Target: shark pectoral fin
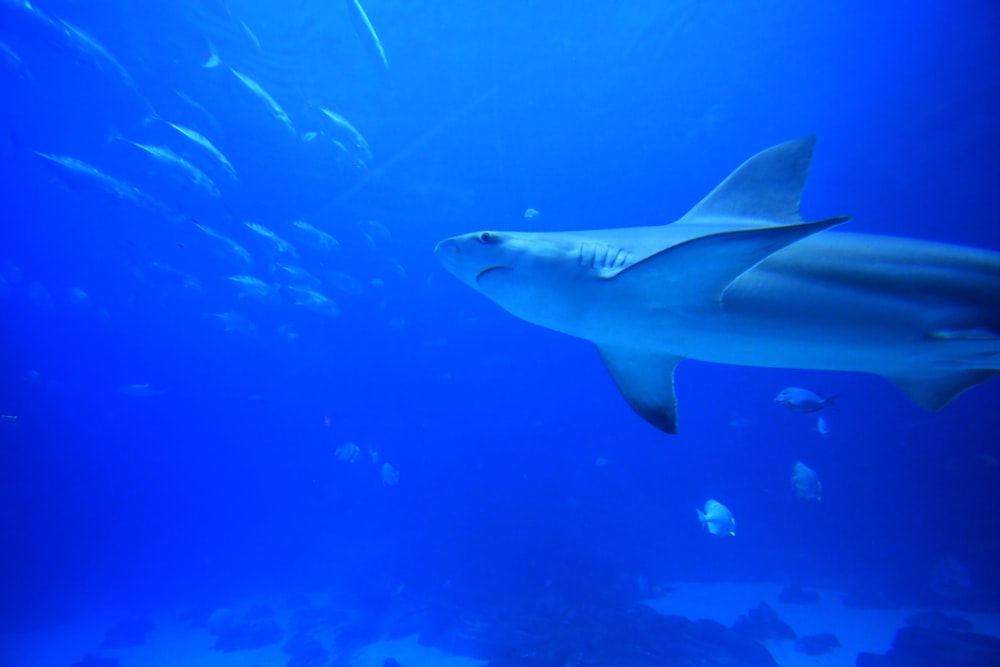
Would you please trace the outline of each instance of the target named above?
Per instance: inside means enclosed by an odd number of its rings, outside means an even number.
[[[677,433],[677,417],[676,398],[673,385],[674,369],[683,358],[669,355],[654,355],[627,349],[598,347],[598,351],[605,366],[620,391],[630,406],[643,418],[666,433],[673,434]]]
[[[1000,372],[992,369],[974,369],[960,371],[904,375],[889,375],[885,376],[906,393],[915,403],[927,409],[936,410],[943,408],[961,393],[974,386],[987,381]]]
[[[846,221],[848,217],[837,217],[813,222],[721,232],[692,239],[667,248],[623,270],[614,277],[615,281],[637,285],[640,293],[649,298],[651,307],[699,306],[708,303],[721,303],[723,292],[729,284],[772,254],[797,241]]]

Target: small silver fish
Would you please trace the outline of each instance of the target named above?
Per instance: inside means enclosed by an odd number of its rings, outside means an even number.
[[[365,160],[370,160],[371,156],[371,151],[368,142],[360,132],[345,118],[341,115],[327,108],[320,108],[320,110],[326,117],[332,121],[335,127],[347,134],[350,138],[351,142],[362,155]]]
[[[296,305],[300,305],[321,315],[333,317],[338,315],[339,311],[335,303],[330,299],[324,295],[308,287],[302,286],[288,286],[287,288],[293,295]]]
[[[235,275],[228,277],[228,280],[234,282],[240,286],[243,295],[261,299],[265,299],[273,295],[275,291],[275,287],[270,285],[259,279],[248,275]]]
[[[325,252],[335,252],[339,250],[339,242],[331,235],[315,227],[309,223],[301,220],[295,220],[292,224],[301,231],[303,236],[312,247]]]
[[[388,72],[388,62],[380,40],[359,0],[347,0],[347,4],[354,29],[365,48],[376,62],[383,72]]]
[[[394,468],[390,463],[386,462],[381,466],[380,473],[381,479],[384,485],[389,486],[395,486],[399,481],[400,476],[399,471]]]
[[[796,387],[787,387],[779,392],[773,400],[792,412],[804,413],[815,412],[834,405],[839,395],[834,395],[824,398],[807,389]]]
[[[230,67],[230,71],[252,92],[267,104],[273,116],[283,123],[293,135],[298,136],[290,118],[284,110],[265,89],[261,85],[251,78]]]
[[[182,171],[187,174],[194,184],[200,187],[213,197],[219,197],[220,193],[214,182],[206,174],[168,147],[139,143],[117,135],[116,138],[124,141],[139,149],[159,161]]]
[[[211,228],[195,221],[191,222],[208,236],[217,240],[224,244],[230,252],[238,257],[247,264],[252,263],[252,258],[248,251],[236,242]]]
[[[735,521],[729,509],[721,503],[713,499],[710,499],[705,502],[704,511],[697,509],[698,517],[703,527],[712,535],[725,536],[735,536]]]
[[[120,198],[163,215],[168,218],[177,221],[177,216],[164,204],[128,183],[107,174],[92,165],[75,158],[33,151],[37,155],[55,163],[68,170],[85,176],[94,180],[103,187]]]
[[[184,136],[210,153],[229,175],[234,182],[238,182],[238,177],[234,167],[221,151],[218,150],[210,140],[198,132],[190,128],[167,121],[163,121],[168,125]]]
[[[225,332],[237,333],[247,335],[255,333],[256,327],[249,319],[237,313],[226,311],[228,312],[217,313],[210,315],[215,319],[221,323]]]
[[[816,472],[800,461],[796,461],[793,467],[793,473],[791,479],[793,485],[799,498],[811,500],[821,500],[822,485]]]
[[[816,426],[818,434],[825,436],[829,435],[831,431],[830,426],[828,422],[823,416],[818,416]]]
[[[296,249],[289,243],[280,237],[270,229],[258,223],[244,221],[245,226],[272,243],[278,252],[286,253],[294,257],[298,256]]]
[[[336,448],[334,453],[337,459],[347,463],[354,463],[358,458],[360,454],[360,448],[355,444],[351,442],[346,442]]]

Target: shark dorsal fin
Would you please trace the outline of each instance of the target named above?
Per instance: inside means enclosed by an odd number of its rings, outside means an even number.
[[[679,222],[696,222],[701,219],[738,218],[753,219],[758,226],[765,221],[777,224],[786,224],[800,222],[799,205],[816,141],[815,136],[808,136],[771,147],[751,157],[733,172],[707,196],[689,211]]]
[[[635,289],[650,309],[700,308],[710,304],[722,304],[724,290],[737,278],[774,253],[797,241],[844,222],[847,217],[837,217],[813,222],[732,230],[707,234],[667,248],[615,274],[613,280]]]

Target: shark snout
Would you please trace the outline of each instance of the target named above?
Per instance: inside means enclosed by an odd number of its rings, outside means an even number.
[[[456,240],[452,238],[448,238],[439,242],[436,246],[434,251],[436,256],[441,257],[448,254],[458,254],[462,251]]]

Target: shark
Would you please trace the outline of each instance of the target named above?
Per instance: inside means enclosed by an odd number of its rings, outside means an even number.
[[[848,215],[804,222],[798,209],[817,139],[810,136],[775,145],[748,159],[680,219],[663,225],[568,232],[482,231],[441,240],[434,255],[450,273],[515,316],[541,326],[593,342],[606,369],[629,405],[644,419],[666,433],[677,433],[676,366],[685,359],[744,366],[865,372],[886,377],[923,408],[939,410],[964,391],[1000,373],[1000,252],[900,237],[843,232]]]

